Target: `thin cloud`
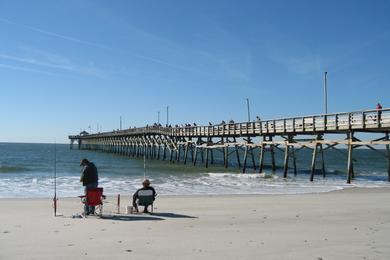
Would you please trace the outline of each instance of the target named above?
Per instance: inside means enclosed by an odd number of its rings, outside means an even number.
[[[169,63],[160,59],[154,58],[149,56],[141,55],[133,53],[126,51],[115,49],[111,47],[101,44],[93,42],[83,40],[65,35],[60,34],[52,32],[35,27],[19,23],[14,22],[8,19],[0,18],[0,21],[34,31],[42,34],[61,39],[76,43],[93,47],[109,51],[116,51],[125,54],[133,56],[133,57],[149,61],[155,63],[168,66],[176,69],[188,71],[194,71],[189,68]]]
[[[61,69],[66,70],[75,71],[75,68],[71,66],[67,65],[65,65],[50,63],[29,58],[25,58],[7,55],[5,54],[0,54],[0,58],[19,62],[25,63],[33,65],[43,66],[56,69]]]
[[[71,63],[64,58],[57,55],[54,55],[50,53],[44,54],[44,52],[40,51],[40,56],[47,57],[58,57],[59,61],[62,61],[57,63],[49,62],[45,60],[33,58],[28,58],[16,56],[5,54],[0,53],[0,59],[2,59],[17,62],[35,66],[40,66],[45,67],[51,69],[65,70],[66,71],[73,72],[81,74],[92,75],[100,78],[104,78],[105,70],[96,67],[92,65],[88,66],[81,66]]]
[[[301,54],[300,56],[291,54],[287,54],[281,55],[277,52],[269,53],[268,58],[275,62],[280,64],[285,67],[290,71],[296,74],[301,75],[312,75],[313,73],[318,74],[321,70],[321,62],[320,58],[310,54]]]
[[[15,66],[7,64],[0,63],[0,68],[3,68],[15,70],[28,72],[32,72],[37,73],[55,76],[59,75],[58,74],[45,71],[33,69],[25,67]]]
[[[68,36],[48,31],[35,27],[30,26],[24,24],[16,23],[7,19],[0,18],[0,21],[10,24],[14,25],[31,30],[37,32],[50,36],[58,38],[77,43],[94,47],[110,50],[112,50],[113,49],[109,47],[104,45],[88,41],[83,40]]]

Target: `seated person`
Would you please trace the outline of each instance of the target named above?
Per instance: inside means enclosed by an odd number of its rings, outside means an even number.
[[[145,191],[150,190],[153,196],[153,201],[155,200],[156,194],[155,189],[151,186],[150,185],[150,181],[147,179],[145,179],[142,183],[143,187],[139,189],[134,193],[133,198],[133,206],[135,210],[135,212],[139,212],[138,211],[137,199],[139,198],[139,192],[141,191]],[[144,213],[149,213],[147,209],[149,205],[144,205]]]

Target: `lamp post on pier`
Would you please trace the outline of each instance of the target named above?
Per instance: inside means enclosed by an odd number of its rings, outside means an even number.
[[[324,107],[325,111],[324,111],[326,115],[328,112],[327,95],[328,95],[327,90],[327,73],[325,70],[324,75]]]
[[[166,121],[167,121],[166,125],[168,128],[169,124],[169,106],[167,106],[166,109]]]
[[[249,98],[246,98],[247,104],[247,108],[248,122],[250,122],[250,107]]]

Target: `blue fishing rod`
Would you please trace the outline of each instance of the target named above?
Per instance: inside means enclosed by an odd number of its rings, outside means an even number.
[[[53,204],[54,212],[54,216],[57,216],[57,197],[56,180],[57,175],[56,172],[56,141],[54,144],[54,191]]]

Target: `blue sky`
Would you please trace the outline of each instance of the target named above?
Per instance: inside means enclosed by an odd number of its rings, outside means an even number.
[[[389,107],[390,93],[390,1],[203,1],[80,1],[76,0],[62,1],[0,1],[0,87],[1,91],[0,114],[0,142],[67,142],[67,135],[76,133],[91,126],[93,131],[100,127],[104,132],[119,128],[119,117],[122,116],[123,126],[142,126],[156,122],[158,111],[161,111],[161,121],[165,122],[165,106],[170,106],[170,124],[219,122],[225,120],[245,121],[246,117],[246,98],[250,99],[252,116],[259,115],[262,119],[323,113],[323,72],[328,70],[329,112],[336,112],[372,109],[379,100],[385,107]]]

